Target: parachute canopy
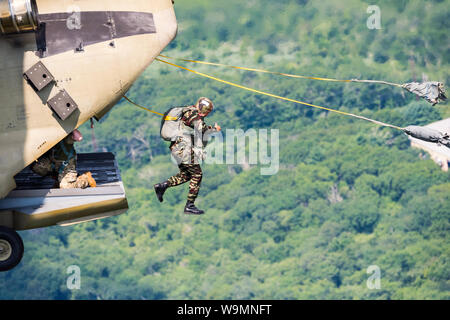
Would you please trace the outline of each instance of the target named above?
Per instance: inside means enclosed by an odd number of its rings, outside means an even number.
[[[408,135],[421,140],[425,141],[444,145],[450,148],[450,137],[447,133],[443,133],[437,130],[428,127],[414,126],[408,126],[402,130]]]
[[[427,82],[421,83],[413,82],[411,83],[407,83],[402,85],[403,88],[410,92],[415,94],[433,104],[433,106],[441,101],[445,101],[447,98],[445,95],[445,91],[443,83],[439,82]]]

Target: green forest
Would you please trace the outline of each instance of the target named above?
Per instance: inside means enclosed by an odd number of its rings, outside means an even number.
[[[214,112],[204,120],[209,124],[217,123],[224,129],[279,129],[279,172],[274,175],[261,175],[261,165],[235,164],[202,164],[204,175],[197,206],[207,212],[202,217],[183,214],[188,185],[167,190],[163,204],[157,200],[153,187],[179,171],[171,161],[168,144],[159,137],[161,118],[138,108],[123,100],[103,119],[94,126],[97,148],[116,154],[131,209],[126,214],[68,227],[56,227],[20,232],[27,250],[18,268],[0,275],[0,299],[370,299],[450,299],[450,172],[445,172],[422,150],[411,148],[407,136],[400,131],[378,126],[372,123],[245,91],[154,61],[127,94],[134,101],[162,113],[174,106],[194,104],[200,96],[209,97],[215,104]],[[177,37],[162,53],[166,55],[309,76],[343,79],[373,79],[399,83],[428,80],[450,83],[450,13],[448,0],[374,0],[369,4],[380,6],[381,29],[369,29],[366,22],[370,15],[366,1],[251,0],[241,1],[175,0],[175,7],[179,28]],[[326,107],[354,113],[399,126],[424,125],[450,116],[449,102],[434,106],[399,88],[376,84],[340,83],[300,79],[180,62],[183,66],[252,88]],[[77,265],[81,270],[81,290],[67,289],[67,267]],[[80,128],[86,139],[76,147],[79,153],[94,151],[91,127],[87,124]],[[378,266],[381,272],[380,289],[368,289],[368,266]]]

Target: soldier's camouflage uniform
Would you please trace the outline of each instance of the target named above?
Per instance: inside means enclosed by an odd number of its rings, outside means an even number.
[[[63,189],[76,188],[86,188],[90,186],[88,178],[86,175],[78,176],[76,169],[76,152],[74,146],[74,141],[70,135],[50,150],[40,158],[36,162],[32,164],[31,168],[33,171],[41,176],[46,176],[51,175],[57,179],[59,183],[59,188]]]
[[[202,171],[199,162],[200,158],[202,160],[203,145],[203,139],[209,132],[215,130],[210,126],[206,125],[202,117],[200,117],[197,108],[194,106],[188,106],[182,116],[181,123],[183,133],[176,140],[171,143],[170,148],[173,156],[177,162],[180,172],[176,175],[168,179],[169,187],[176,186],[190,181],[188,201],[194,202],[198,195],[202,179]]]

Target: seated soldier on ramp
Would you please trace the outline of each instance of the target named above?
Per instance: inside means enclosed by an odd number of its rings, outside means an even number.
[[[91,172],[85,173],[79,177],[76,168],[76,152],[74,147],[74,143],[82,140],[84,136],[77,130],[75,130],[35,162],[31,166],[32,171],[41,176],[50,176],[57,177],[59,188],[64,189],[96,187],[96,182],[92,176]]]

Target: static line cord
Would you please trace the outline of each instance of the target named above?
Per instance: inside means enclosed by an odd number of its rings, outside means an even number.
[[[251,88],[231,82],[218,78],[209,75],[193,70],[180,66],[158,58],[154,59],[158,61],[170,65],[174,67],[179,68],[204,77],[232,86],[245,90],[259,94],[268,96],[286,101],[293,102],[299,104],[305,105],[311,107],[320,109],[360,119],[374,123],[378,125],[392,128],[397,129],[402,131],[404,130],[400,127],[365,117],[342,111],[328,108],[296,100],[280,96],[262,91]]]
[[[277,72],[260,69],[251,68],[235,66],[217,63],[195,60],[186,59],[182,58],[174,58],[159,54],[161,55],[158,56],[168,59],[181,61],[194,63],[222,67],[248,71],[278,75],[287,77],[296,78],[316,80],[334,82],[344,82],[373,83],[382,84],[394,86],[402,88],[404,87],[400,84],[377,80],[361,80],[355,79],[347,80],[326,78],[306,76]]]
[[[125,95],[123,95],[123,99],[124,98],[129,102],[134,105],[149,112],[162,116],[164,116],[164,114],[151,110],[136,103],[129,98]]]

